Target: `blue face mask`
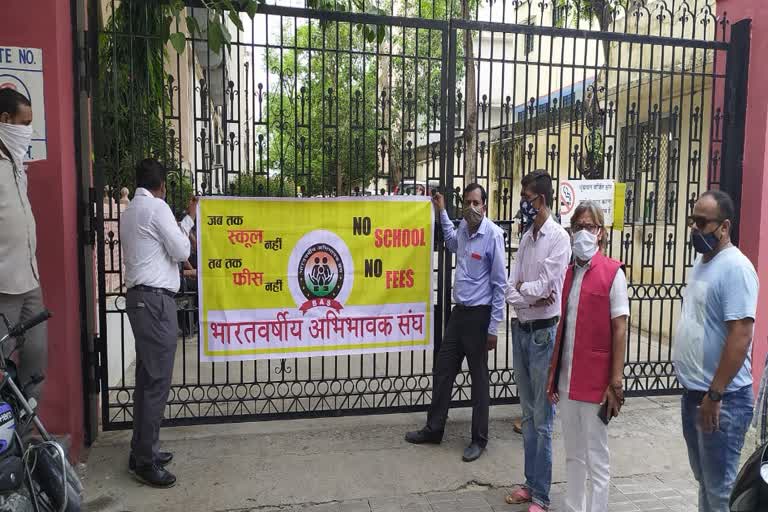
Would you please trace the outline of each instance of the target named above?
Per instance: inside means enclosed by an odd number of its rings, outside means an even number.
[[[695,250],[699,253],[704,255],[712,252],[719,246],[720,240],[715,234],[714,232],[707,233],[703,233],[700,231],[695,231],[690,234],[691,242]]]

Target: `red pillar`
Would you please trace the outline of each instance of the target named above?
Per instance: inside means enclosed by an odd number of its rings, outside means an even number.
[[[77,457],[82,447],[84,434],[83,392],[82,388],[80,310],[77,213],[77,188],[78,180],[74,144],[75,130],[73,52],[73,25],[70,2],[61,0],[3,0],[0,45],[42,48],[43,62],[46,128],[48,140],[47,160],[30,164],[28,169],[30,198],[37,223],[38,248],[37,255],[45,301],[54,316],[49,322],[49,365],[44,396],[40,411],[44,423],[52,432],[71,435],[73,457]]]
[[[768,69],[762,60],[768,51],[768,3],[764,0],[718,0],[717,5],[719,13],[726,13],[731,23],[746,18],[752,18],[752,33],[748,88],[741,213],[740,247],[755,265],[761,283],[757,312],[753,350],[753,374],[757,385],[763,373],[766,354],[768,350],[768,199],[768,124],[768,97],[763,92],[768,79]]]

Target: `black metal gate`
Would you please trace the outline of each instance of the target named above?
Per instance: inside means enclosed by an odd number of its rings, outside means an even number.
[[[450,3],[444,0],[377,3],[378,14],[365,14],[367,3],[353,1],[321,10],[264,4],[252,21],[242,14],[243,32],[232,27],[231,50],[213,54],[204,39],[188,36],[187,21],[206,27],[208,12],[193,1],[171,30],[187,33],[185,52],[179,54],[167,42],[167,6],[149,2],[106,2],[90,14],[94,45],[91,60],[99,330],[94,357],[104,430],[131,426],[134,344],[126,315],[120,241],[120,215],[132,187],[134,162],[147,155],[158,156],[171,170],[168,203],[180,213],[191,194],[313,196],[446,193],[452,217],[457,217],[461,187],[475,180],[489,191],[489,215],[505,229],[509,263],[513,263],[518,237],[516,217],[521,175],[540,167],[557,179],[610,178],[626,185],[623,229],[612,231],[609,253],[627,263],[631,312],[625,378],[628,392],[634,396],[678,392],[671,362],[671,337],[687,272],[693,260],[684,220],[700,192],[721,182],[723,168],[730,188],[740,187],[740,141],[735,135],[727,152],[722,149],[745,122],[735,99],[743,91],[747,56],[731,52],[730,38],[742,38],[748,26],[733,26],[714,14],[714,0],[589,1],[567,0]],[[166,414],[168,424],[180,424],[421,410],[430,403],[432,351],[230,363],[203,363],[198,360],[196,292],[191,279],[178,297],[181,329],[173,385]],[[508,313],[497,350],[490,357],[492,402],[496,404],[516,402]],[[442,326],[450,311],[452,257],[437,249],[437,324]],[[468,373],[457,378],[454,399],[458,405],[469,403]],[[732,101],[724,103],[726,85]]]

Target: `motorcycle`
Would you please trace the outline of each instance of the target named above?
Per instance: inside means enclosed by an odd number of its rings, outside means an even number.
[[[759,447],[749,458],[742,467],[736,479],[729,503],[729,511],[734,512],[759,512],[768,510],[768,442]]]
[[[46,310],[30,319],[11,326],[4,315],[0,314],[7,327],[7,334],[0,339],[0,512],[80,512],[83,487],[77,475],[67,459],[64,449],[46,430],[36,412],[37,404],[35,398],[28,398],[26,391],[30,386],[38,384],[43,381],[43,376],[33,376],[30,382],[17,384],[18,376],[16,365],[10,356],[24,343],[24,334],[33,327],[48,320],[52,315]],[[15,346],[6,356],[5,343],[12,338],[16,340]]]
[[[759,447],[747,460],[741,468],[734,484],[729,505],[730,512],[760,512],[768,509],[768,442]]]

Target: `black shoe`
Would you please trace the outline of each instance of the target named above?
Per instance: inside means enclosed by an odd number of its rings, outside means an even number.
[[[155,461],[158,465],[163,466],[167,466],[173,459],[173,454],[170,452],[159,452],[156,460]],[[129,457],[129,472],[133,473],[136,469],[136,462],[135,457],[132,452]]]
[[[173,459],[173,453],[169,452],[159,452],[157,457],[156,460],[157,464],[164,467],[168,465]]]
[[[405,438],[406,441],[413,444],[440,444],[443,436],[443,432],[434,432],[422,429],[418,431],[411,431],[406,433]]]
[[[465,462],[471,462],[477,460],[482,454],[485,448],[473,441],[464,451],[462,459]]]
[[[157,464],[151,464],[153,465],[142,466],[138,466],[133,474],[136,479],[140,482],[155,488],[169,488],[174,486],[176,482],[176,477],[171,473],[161,466]]]

